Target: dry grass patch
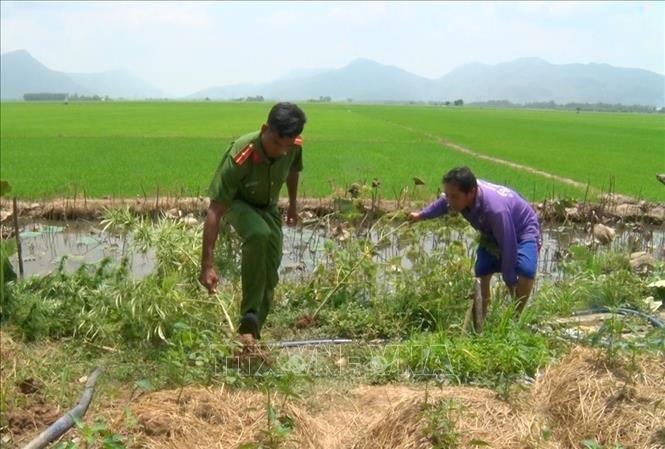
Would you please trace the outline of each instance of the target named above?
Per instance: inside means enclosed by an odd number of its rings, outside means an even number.
[[[639,356],[633,361],[624,360],[608,365],[603,351],[577,347],[568,357],[549,367],[537,381],[532,389],[530,401],[536,408],[537,412],[546,418],[554,432],[555,437],[568,448],[577,448],[582,440],[591,439],[604,446],[620,444],[627,448],[648,448],[665,447],[665,359],[657,356]]]
[[[448,401],[459,405],[459,409],[452,410],[457,416],[451,419],[454,423],[454,433],[459,435],[459,447],[482,444],[503,448],[522,448],[526,447],[557,448],[555,444],[545,442],[542,437],[543,426],[535,416],[515,413],[509,404],[498,399],[492,390],[468,387],[449,387],[428,391],[401,386],[360,387],[347,392],[330,390],[318,392],[304,403],[296,404],[288,402],[278,409],[292,418],[295,424],[294,430],[279,447],[292,448],[324,449],[415,448],[431,448],[438,438],[447,438],[431,428],[426,410],[430,405]],[[233,392],[223,389],[211,390],[188,388],[182,391],[165,391],[146,396],[132,407],[143,428],[139,442],[143,448],[236,448],[243,443],[262,441],[264,431],[268,428],[266,412],[266,395],[253,392]]]

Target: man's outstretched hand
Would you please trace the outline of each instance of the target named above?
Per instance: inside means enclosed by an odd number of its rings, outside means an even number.
[[[412,223],[419,221],[422,219],[419,212],[411,212],[407,217],[408,221]]]

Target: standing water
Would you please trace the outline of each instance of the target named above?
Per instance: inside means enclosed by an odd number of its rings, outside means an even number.
[[[132,250],[132,233],[122,236],[102,230],[97,223],[79,221],[66,223],[60,222],[37,222],[25,226],[20,230],[25,276],[45,275],[64,263],[65,271],[72,272],[84,264],[95,264],[107,257],[117,263],[125,256],[131,256],[131,272],[134,278],[139,279],[151,273],[155,265],[153,249],[145,253]],[[333,241],[341,246],[345,240],[354,238],[354,234],[330,232],[330,228],[315,226],[284,227],[284,255],[280,270],[282,276],[290,277],[296,272],[305,277],[325,256],[324,244]],[[539,275],[549,277],[557,276],[562,255],[572,244],[592,245],[592,239],[586,231],[568,226],[551,226],[543,228],[543,244],[540,252]],[[646,251],[659,260],[665,260],[665,231],[661,228],[627,227],[618,230],[617,235],[611,245],[612,250],[625,252]],[[474,257],[477,244],[474,239],[475,233],[468,229],[460,231],[453,230],[445,239],[433,232],[427,232],[421,246],[427,251],[444,249],[453,241],[463,241],[469,257]],[[374,257],[382,259],[401,257],[403,268],[408,269],[410,264],[407,258],[403,256],[403,243],[397,235],[392,235],[389,244],[381,246]],[[15,267],[18,263],[16,253],[10,260]],[[379,237],[372,234],[374,242]]]

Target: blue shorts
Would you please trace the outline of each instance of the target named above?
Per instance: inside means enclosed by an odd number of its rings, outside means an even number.
[[[517,274],[530,279],[535,279],[538,256],[538,247],[536,241],[532,240],[518,242],[517,257]],[[488,252],[483,246],[479,246],[477,252],[477,259],[475,265],[475,273],[476,277],[483,277],[494,273],[501,272],[501,260]]]

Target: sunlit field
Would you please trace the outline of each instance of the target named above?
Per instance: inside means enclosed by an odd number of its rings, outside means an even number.
[[[529,199],[540,200],[553,196],[583,198],[588,190],[525,171],[455,151],[442,143],[442,139],[479,153],[591,185],[590,191],[611,191],[654,201],[663,200],[662,186],[654,179],[656,173],[665,171],[665,119],[663,115],[457,108],[393,105],[317,104],[301,103],[309,119],[304,132],[304,165],[300,194],[316,198],[329,195],[333,186],[344,188],[354,182],[381,181],[382,198],[396,198],[404,186],[412,189],[414,175],[426,181],[425,192],[436,193],[443,173],[456,165],[468,165],[480,177],[514,187]],[[203,195],[222,154],[234,138],[257,129],[265,121],[271,103],[68,103],[4,103],[1,107],[2,178],[9,181],[16,195],[26,198],[49,198],[58,196],[123,197],[161,193],[184,196]]]

